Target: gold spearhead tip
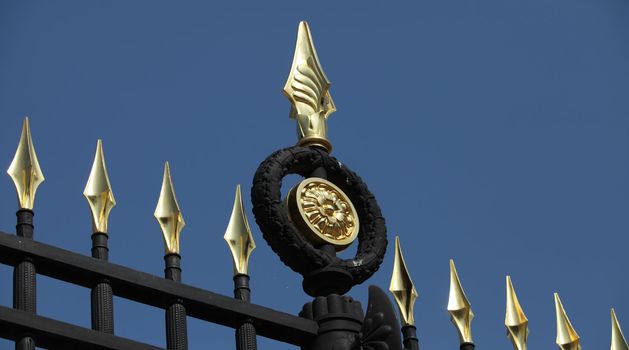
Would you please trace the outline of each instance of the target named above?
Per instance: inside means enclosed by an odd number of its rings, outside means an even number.
[[[414,304],[418,296],[418,294],[412,281],[404,260],[401,248],[399,236],[396,236],[396,239],[394,265],[389,289],[395,299],[400,311],[402,325],[414,325],[414,316],[413,312]]]
[[[248,262],[251,253],[256,247],[247,219],[242,201],[240,185],[237,185],[235,198],[230,220],[225,233],[224,238],[228,245],[232,254],[233,260],[234,274],[248,274]]]
[[[556,342],[560,349],[565,350],[580,350],[581,348],[578,334],[577,334],[572,325],[564,309],[560,299],[558,293],[554,293],[555,304],[556,308],[557,333]]]
[[[7,173],[12,179],[15,185],[18,199],[19,207],[23,209],[33,209],[36,191],[38,187],[45,179],[38,162],[32,141],[28,117],[25,117],[22,131],[19,143],[15,155]]]
[[[163,181],[157,206],[154,215],[160,225],[163,235],[165,247],[165,254],[179,254],[180,249],[179,245],[180,231],[184,228],[185,223],[178,204],[176,198],[170,173],[169,165],[167,161],[165,164]]]
[[[505,325],[508,332],[508,336],[512,342],[515,350],[527,350],[527,338],[529,333],[528,326],[528,321],[518,301],[510,276],[506,276],[506,306]]]
[[[461,285],[453,260],[451,258],[450,263],[450,286],[449,299],[447,309],[451,316],[451,320],[457,329],[461,343],[472,343],[471,322],[474,316],[470,304]]]
[[[320,64],[307,22],[301,21],[299,25],[294,57],[288,78],[283,90],[292,105],[290,117],[297,120],[298,146],[320,146],[331,152],[332,147],[330,142],[327,138],[327,130],[326,121],[330,114],[337,110],[329,92],[330,84]]]
[[[91,211],[93,232],[107,233],[108,229],[108,217],[112,208],[116,205],[116,203],[109,180],[104,157],[101,138],[97,142],[96,152],[90,174],[85,188],[83,194],[87,200]]]
[[[629,347],[625,338],[623,334],[614,309],[612,307],[611,311],[612,327],[611,346],[611,350],[629,350]]]

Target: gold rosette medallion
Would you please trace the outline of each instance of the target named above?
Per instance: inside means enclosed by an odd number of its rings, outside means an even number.
[[[326,244],[332,244],[337,251],[341,251],[354,241],[359,231],[359,220],[355,208],[346,194],[333,183],[321,178],[312,177],[304,180],[291,189],[286,199],[286,205],[291,220],[296,226],[299,232],[314,245]]]

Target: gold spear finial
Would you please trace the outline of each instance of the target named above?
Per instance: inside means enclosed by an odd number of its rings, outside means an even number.
[[[185,223],[178,204],[176,198],[170,173],[169,163],[165,162],[163,181],[157,206],[154,215],[160,225],[163,235],[165,247],[165,254],[179,254],[180,249],[179,245],[180,231],[184,228]]]
[[[283,90],[292,105],[291,108],[290,117],[297,120],[298,146],[319,146],[330,152],[333,147],[327,137],[327,130],[326,121],[329,115],[337,110],[329,92],[330,84],[320,64],[308,25],[306,21],[301,21],[299,25],[294,56],[291,69]]]
[[[474,316],[474,315],[471,309],[471,305],[465,294],[458,276],[454,262],[451,258],[450,260],[450,286],[449,299],[447,309],[451,316],[451,320],[457,329],[461,343],[472,343],[471,322]]]
[[[612,307],[611,312],[612,325],[611,346],[611,350],[629,350],[629,347],[625,338],[623,334],[614,309]]]
[[[38,187],[45,179],[40,167],[38,161],[32,141],[28,117],[25,117],[22,131],[19,143],[15,155],[7,173],[12,179],[16,188],[19,206],[22,209],[33,209],[36,191]]]
[[[111,210],[116,204],[108,176],[102,146],[102,140],[98,138],[96,151],[91,171],[85,188],[83,194],[87,200],[91,211],[93,232],[108,233],[108,217]]]
[[[580,350],[581,348],[579,339],[580,339],[578,335],[574,329],[564,309],[560,299],[558,293],[554,293],[555,304],[556,308],[556,313],[557,331],[556,342],[560,349],[565,350]]]
[[[528,320],[523,311],[520,305],[513,286],[510,276],[506,276],[506,303],[505,326],[508,332],[508,336],[511,340],[515,350],[527,350],[527,338],[529,333],[528,326]]]
[[[414,317],[413,310],[415,301],[418,296],[416,289],[412,281],[404,260],[401,248],[399,236],[396,236],[396,239],[394,265],[389,289],[396,301],[400,312],[402,325],[414,325]]]
[[[237,185],[234,203],[229,223],[225,233],[224,238],[228,245],[232,254],[233,259],[234,275],[239,274],[248,274],[248,264],[250,255],[256,247],[247,219],[242,201],[240,185]]]

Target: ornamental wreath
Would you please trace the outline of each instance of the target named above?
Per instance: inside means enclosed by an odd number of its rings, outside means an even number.
[[[383,260],[387,244],[385,221],[375,197],[357,174],[323,150],[295,146],[276,151],[260,164],[253,179],[252,195],[253,211],[256,221],[262,232],[265,239],[284,264],[305,277],[315,270],[332,267],[346,271],[352,276],[352,285],[360,284],[377,271]],[[357,212],[360,224],[357,253],[353,259],[341,259],[315,247],[299,233],[284,207],[281,195],[282,179],[289,174],[298,174],[305,178],[318,168],[323,168],[327,174],[327,180],[339,187],[351,200]]]

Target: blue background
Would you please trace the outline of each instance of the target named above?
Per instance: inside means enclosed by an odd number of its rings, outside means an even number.
[[[118,204],[110,216],[110,261],[157,275],[163,274],[161,233],[153,215],[160,188],[164,161],[169,159],[175,188],[187,225],[181,237],[184,282],[231,296],[231,257],[222,237],[230,215],[236,183],[242,183],[246,208],[250,210],[250,184],[257,165],[274,150],[295,144],[295,124],[288,117],[289,104],[281,91],[291,64],[298,21],[308,19],[338,110],[328,121],[335,156],[363,176],[378,199],[387,220],[390,239],[400,234],[409,268],[420,295],[415,313],[422,349],[456,349],[459,341],[445,311],[448,295],[448,259],[455,258],[461,280],[477,316],[473,324],[474,338],[481,349],[511,348],[504,330],[505,274],[511,274],[521,303],[530,321],[530,348],[553,348],[555,335],[553,292],[558,291],[585,349],[609,347],[609,307],[615,307],[621,322],[629,327],[628,279],[629,185],[629,0],[430,0],[410,2],[271,2],[57,1],[2,1],[0,12],[0,169],[8,168],[17,144],[24,115],[30,116],[35,147],[46,179],[36,196],[36,239],[89,255],[91,226],[88,208],[82,193],[92,162],[97,138],[103,138],[107,166]],[[254,302],[294,314],[309,299],[301,290],[301,277],[284,267],[263,240],[249,213],[258,249],[253,253],[250,267]],[[38,309],[40,314],[89,327],[89,291],[39,276]],[[116,298],[115,325],[118,334],[164,347],[163,311]],[[233,330],[189,318],[190,349],[234,347]],[[16,201],[12,183],[7,176],[0,184],[0,230],[13,232]],[[390,243],[385,263],[369,283],[388,288],[393,255]],[[11,305],[11,270],[0,266],[0,304]],[[293,347],[259,337],[260,349]],[[366,304],[366,284],[349,293]],[[2,350],[13,346],[2,341]]]

